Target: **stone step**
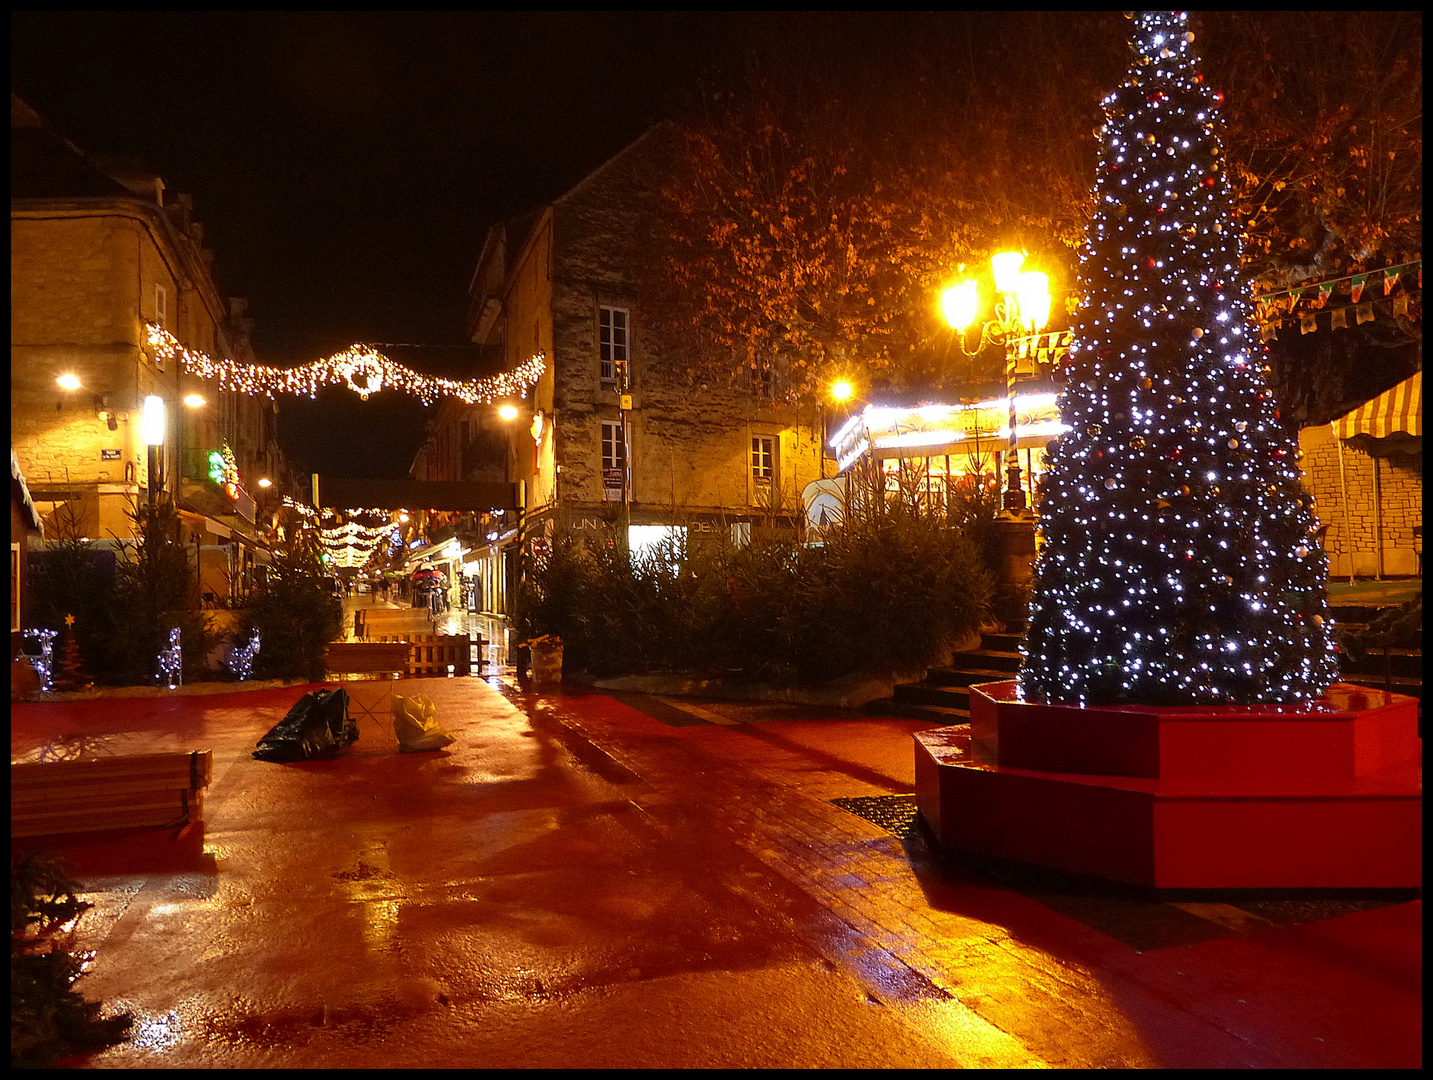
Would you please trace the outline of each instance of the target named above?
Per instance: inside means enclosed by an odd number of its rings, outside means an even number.
[[[936,685],[927,681],[913,684],[899,684],[893,687],[893,700],[900,704],[923,705],[931,705],[968,710],[969,696],[968,692],[964,687]]]
[[[988,682],[1008,681],[1016,672],[1009,670],[977,667],[973,665],[967,666],[954,666],[949,668],[935,669],[928,672],[925,682],[947,687],[963,687]]]
[[[897,716],[910,719],[922,720],[944,725],[957,725],[970,723],[968,710],[954,707],[901,701],[894,698],[871,702],[866,708],[867,712],[885,716]]]
[[[1341,671],[1346,675],[1382,676],[1385,669],[1385,657],[1383,649],[1371,649],[1357,660],[1344,651],[1339,654]],[[1387,668],[1392,675],[1421,680],[1422,670],[1422,650],[1399,648],[1389,648],[1387,652]]]
[[[1019,652],[1026,635],[1022,632],[997,632],[982,634],[982,650],[1013,652]]]
[[[1011,672],[1018,671],[1023,656],[1019,651],[1011,650],[981,648],[970,652],[956,654],[949,668],[957,670],[973,669],[986,671],[993,670]]]
[[[1393,693],[1402,694],[1421,699],[1422,679],[1402,676],[1393,676],[1387,681],[1380,675],[1355,674],[1357,675],[1343,675],[1341,681],[1355,685],[1377,690],[1387,690]]]
[[[1330,605],[1329,614],[1339,627],[1344,628],[1356,624],[1367,624],[1379,615],[1395,609],[1401,605]]]

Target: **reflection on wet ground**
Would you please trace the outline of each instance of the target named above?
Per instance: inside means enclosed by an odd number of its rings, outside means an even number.
[[[97,959],[81,985],[87,994],[137,1015],[135,1039],[92,1060],[103,1067],[1032,1067],[1372,1067],[1417,1064],[1421,1009],[1416,969],[1419,904],[1388,897],[1133,897],[933,855],[913,814],[911,736],[922,722],[815,710],[609,695],[574,686],[537,694],[511,680],[412,680],[404,688],[430,696],[457,742],[443,752],[401,755],[370,728],[344,758],[284,765],[255,761],[249,751],[305,688],[203,699],[16,706],[11,760],[211,748],[216,760],[204,824],[174,835],[154,831],[72,838],[64,844],[96,906],[81,928]]]

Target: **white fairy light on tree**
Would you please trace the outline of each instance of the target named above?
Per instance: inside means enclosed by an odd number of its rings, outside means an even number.
[[[1317,526],[1299,480],[1296,447],[1285,433],[1249,333],[1252,290],[1241,274],[1240,244],[1214,122],[1221,96],[1202,84],[1184,12],[1135,13],[1134,62],[1122,87],[1107,98],[1093,217],[1081,255],[1082,306],[1076,317],[1059,412],[1068,427],[1050,458],[1040,519],[1044,543],[1037,565],[1020,687],[1028,699],[1087,703],[1202,704],[1280,702],[1317,698],[1337,677],[1325,587],[1326,555],[1310,538]]]

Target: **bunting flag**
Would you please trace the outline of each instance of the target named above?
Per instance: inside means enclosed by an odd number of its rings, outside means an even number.
[[[1072,335],[1070,330],[1064,330],[1032,335],[1017,339],[1014,343],[1016,357],[1021,360],[1032,359],[1041,364],[1054,364],[1060,362],[1068,351]]]
[[[1416,305],[1421,288],[1422,260],[1375,271],[1370,271],[1321,282],[1306,284],[1255,297],[1255,319],[1261,329],[1262,341],[1277,340],[1277,330],[1283,326],[1285,317],[1297,315],[1301,335],[1319,330],[1318,312],[1328,310],[1330,330],[1349,327],[1349,306],[1353,308],[1355,326],[1383,317],[1410,318],[1410,299],[1415,301],[1411,317],[1420,318],[1420,312]],[[1367,296],[1369,282],[1381,274],[1383,282],[1382,298],[1375,300]],[[1329,308],[1331,298],[1341,293],[1346,294],[1353,304]],[[1418,286],[1414,289],[1412,279],[1416,271]]]
[[[1308,282],[1282,289],[1261,293],[1255,297],[1256,303],[1270,303],[1280,307],[1288,307],[1291,296],[1296,304],[1302,294],[1309,293],[1309,304],[1316,307],[1324,306],[1335,293],[1348,294],[1356,304],[1361,299],[1363,290],[1371,279],[1383,275],[1384,295],[1390,295],[1405,276],[1417,275],[1417,288],[1421,290],[1422,264],[1420,258],[1406,263],[1377,270],[1363,272],[1320,282]]]

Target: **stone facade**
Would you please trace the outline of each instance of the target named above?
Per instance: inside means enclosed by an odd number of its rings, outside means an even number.
[[[1314,509],[1325,532],[1325,548],[1329,555],[1331,580],[1346,579],[1350,573],[1357,577],[1421,575],[1422,471],[1421,440],[1380,440],[1370,447],[1338,441],[1329,424],[1300,431],[1301,464],[1305,485],[1315,498]]]
[[[819,417],[757,395],[746,385],[690,382],[674,342],[661,340],[635,282],[634,267],[648,253],[649,203],[671,145],[659,127],[594,172],[532,219],[516,252],[509,252],[500,317],[488,331],[502,335],[504,359],[509,366],[542,350],[552,363],[528,404],[527,416],[543,416],[532,461],[514,461],[529,476],[529,524],[560,520],[575,528],[592,526],[623,508],[631,524],[687,524],[702,529],[716,524],[772,520],[795,527],[803,486],[820,475]],[[614,318],[625,333],[626,356],[611,351],[604,371],[604,318],[611,338]],[[627,475],[614,476],[613,434],[626,426]],[[764,451],[760,480],[754,475],[752,439],[770,439]],[[607,427],[607,461],[604,469],[604,423]]]
[[[673,341],[661,339],[636,283],[635,265],[649,253],[650,199],[671,148],[665,129],[656,128],[534,215],[491,229],[472,282],[474,339],[483,355],[480,374],[516,366],[540,351],[549,358],[548,370],[519,407],[519,417],[504,424],[492,408],[444,404],[414,465],[414,478],[473,479],[500,467],[526,488],[524,536],[538,539],[558,526],[595,533],[625,520],[632,525],[683,525],[694,534],[727,531],[733,525],[799,529],[802,489],[821,475],[819,411],[803,411],[763,396],[744,383],[692,383]],[[604,309],[609,340],[615,317],[625,334],[624,362],[604,368]],[[614,469],[615,439],[625,424],[627,470]],[[759,469],[753,462],[753,440],[759,440]]]
[[[12,446],[52,539],[72,534],[96,539],[132,536],[131,508],[148,497],[148,452],[139,424],[144,397],[155,394],[166,401],[167,428],[159,462],[164,487],[177,497],[190,542],[228,545],[243,565],[261,542],[253,500],[247,492],[214,506],[205,478],[208,452],[227,444],[235,454],[243,487],[253,488],[259,478],[284,475],[273,402],[224,391],[163,361],[146,346],[146,322],[162,325],[190,350],[253,360],[242,301],[223,301],[209,269],[213,261],[187,195],[165,200],[163,181],[151,174],[109,168],[47,130],[37,116],[12,98],[12,337],[11,406]],[[197,393],[205,402],[188,408],[182,399]],[[61,375],[79,380],[76,388],[59,385]]]

